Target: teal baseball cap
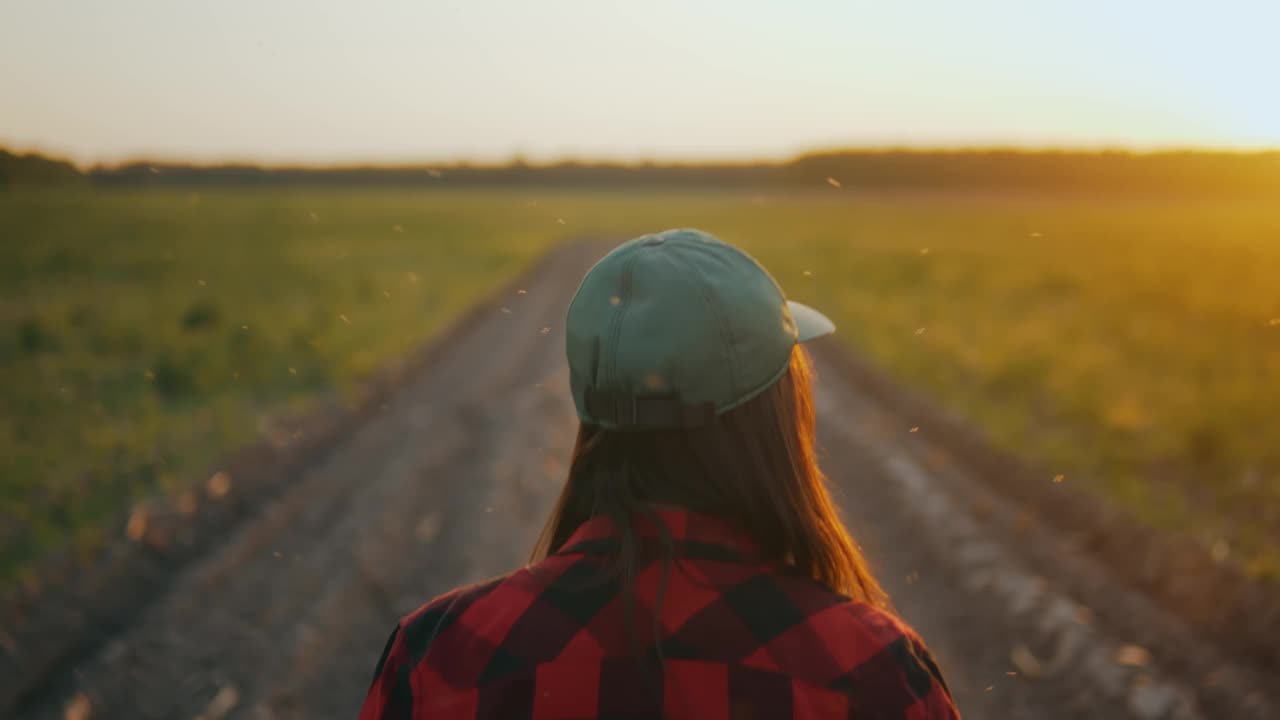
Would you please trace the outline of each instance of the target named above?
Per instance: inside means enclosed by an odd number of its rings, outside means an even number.
[[[749,254],[697,229],[675,229],[639,237],[620,245],[595,264],[586,275],[571,302],[566,319],[567,352],[571,387],[578,415],[584,423],[617,430],[694,427],[713,423],[716,416],[753,398],[776,382],[787,370],[794,345],[834,332],[835,324],[815,309],[787,299],[775,279]]]

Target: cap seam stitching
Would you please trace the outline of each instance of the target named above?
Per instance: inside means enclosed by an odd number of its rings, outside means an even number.
[[[777,280],[758,260],[742,249],[727,243],[722,243],[722,245],[749,262],[761,271],[772,283],[784,300],[787,299],[786,294]]]
[[[722,408],[719,408],[719,412],[725,412],[741,405],[761,394],[775,383],[789,370],[791,357],[790,353],[780,369],[773,374],[769,379],[752,389],[748,392]],[[791,352],[795,351],[795,345],[793,345]]]
[[[626,261],[623,267],[620,279],[620,286],[621,302],[617,313],[614,318],[610,332],[610,351],[606,360],[608,367],[608,372],[603,384],[616,384],[617,380],[616,360],[619,353],[618,346],[623,320],[631,300],[631,286],[632,268],[640,253],[634,253]]]
[[[739,385],[737,369],[733,352],[734,338],[732,330],[722,312],[713,295],[702,281],[701,277],[691,267],[682,265],[681,269],[689,276],[716,318],[720,326],[721,340],[727,342],[726,363],[728,367],[732,391],[736,396]]]

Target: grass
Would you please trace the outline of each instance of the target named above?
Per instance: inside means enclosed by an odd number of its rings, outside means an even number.
[[[1280,578],[1280,422],[1280,214],[1263,201],[991,194],[868,194],[825,187],[816,192],[762,196],[744,193],[428,192],[382,190],[31,192],[0,194],[0,364],[5,386],[0,425],[0,579],[13,578],[44,552],[69,540],[92,545],[106,519],[139,496],[180,486],[209,468],[219,454],[255,438],[271,415],[354,389],[365,376],[427,338],[455,314],[563,237],[606,234],[620,237],[669,226],[696,225],[747,247],[772,270],[792,296],[831,311],[844,338],[901,378],[978,422],[996,442],[1118,502],[1141,523],[1192,532],[1260,578]]]
[[[0,423],[0,576],[11,577],[44,552],[69,538],[92,546],[104,522],[137,497],[183,485],[208,468],[222,452],[255,439],[276,413],[291,411],[313,399],[351,392],[365,376],[416,346],[458,312],[542,252],[553,233],[533,233],[492,215],[492,200],[427,198],[411,194],[346,192],[104,193],[0,195],[0,235],[9,239],[0,250],[0,365],[5,387]]]

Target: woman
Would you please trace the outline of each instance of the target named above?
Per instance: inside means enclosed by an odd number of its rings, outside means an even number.
[[[485,583],[452,591],[406,617],[392,633],[360,718],[944,718],[959,717],[936,665],[915,633],[883,609],[885,596],[840,520],[815,461],[811,372],[800,343],[834,331],[832,323],[814,309],[786,300],[774,280],[747,254],[697,230],[674,230],[635,239],[612,251],[587,274],[570,306],[566,326],[571,389],[581,422],[567,481],[528,568]]]

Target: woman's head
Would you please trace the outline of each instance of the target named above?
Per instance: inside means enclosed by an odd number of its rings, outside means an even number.
[[[746,531],[768,560],[792,565],[848,596],[880,605],[885,596],[841,522],[815,458],[812,373],[806,352],[797,346],[783,375],[763,392],[719,416],[715,422],[695,428],[625,432],[581,423],[565,488],[540,541],[535,558],[561,547],[577,527],[593,515],[607,514],[625,531],[633,529],[634,520],[657,506],[675,506],[722,517]]]
[[[834,326],[816,310],[786,300],[776,282],[747,254],[697,230],[675,230],[635,239],[614,250],[589,272],[570,306],[566,329],[572,389],[581,424],[566,486],[534,557],[556,550],[586,518],[607,513],[621,529],[628,553],[635,549],[634,522],[657,506],[676,506],[721,516],[743,528],[770,559],[795,566],[849,596],[879,603],[884,597],[840,521],[815,460],[813,394],[808,356],[797,344],[834,331]],[[622,575],[634,557],[619,560]]]

